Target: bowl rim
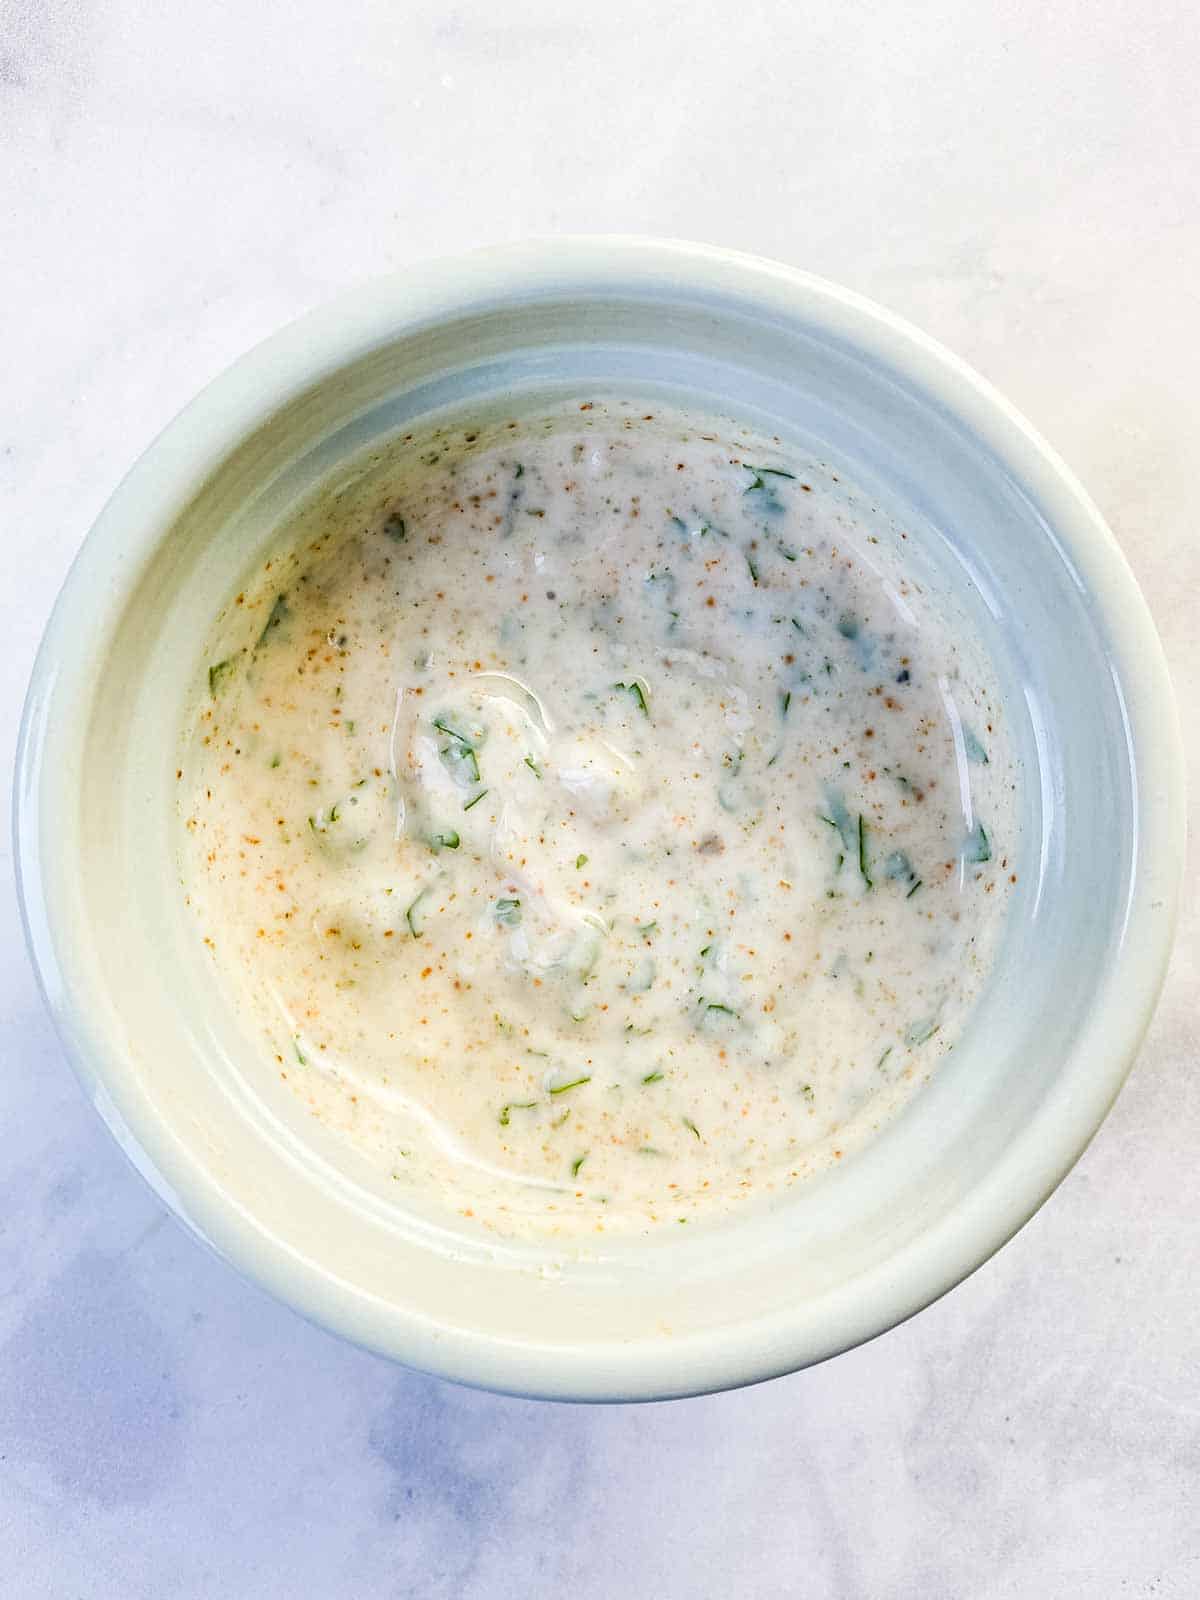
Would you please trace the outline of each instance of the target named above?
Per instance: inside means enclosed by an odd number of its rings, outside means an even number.
[[[653,1399],[734,1387],[781,1375],[872,1339],[937,1299],[982,1264],[1032,1216],[1083,1153],[1122,1086],[1150,1020],[1166,973],[1177,914],[1184,845],[1183,751],[1179,721],[1162,646],[1129,566],[1099,511],[1064,462],[1007,400],[955,355],[900,317],[851,291],[790,266],[719,247],[636,235],[580,235],[535,239],[424,261],[352,289],[267,338],[218,376],[166,426],[120,483],[80,548],[58,596],[36,657],[21,722],[14,776],[13,832],[18,898],[28,948],[41,991],[76,1075],[126,1154],[169,1209],[236,1270],[312,1320],[382,1354],[444,1377],[499,1391],[563,1399]],[[1033,494],[1087,581],[1120,669],[1137,819],[1135,862],[1120,945],[1110,974],[1097,993],[1089,1037],[1104,1040],[1104,1052],[1065,1077],[982,1181],[900,1251],[816,1305],[804,1301],[774,1316],[664,1340],[520,1347],[476,1329],[431,1329],[414,1310],[380,1302],[312,1267],[235,1207],[217,1182],[175,1183],[167,1141],[122,1091],[120,1052],[64,982],[58,944],[69,937],[39,860],[40,818],[54,799],[55,774],[40,769],[41,732],[82,693],[70,669],[78,619],[104,605],[100,577],[150,552],[166,522],[241,438],[282,406],[356,357],[408,331],[520,296],[573,293],[719,294],[848,339],[913,380],[988,447]]]

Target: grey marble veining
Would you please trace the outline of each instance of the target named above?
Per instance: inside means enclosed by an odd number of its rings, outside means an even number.
[[[641,230],[709,238],[797,261],[884,300],[951,344],[1010,394],[1075,465],[1114,526],[1158,618],[1192,737],[1200,688],[1200,392],[1194,370],[1200,339],[1200,116],[1193,83],[1200,33],[1194,12],[1127,0],[1096,6],[790,7],[624,0],[574,12],[548,0],[430,4],[148,6],[129,0],[9,0],[0,7],[0,275],[4,329],[0,416],[0,747],[10,752],[32,654],[59,581],[93,516],[142,445],[205,381],[254,340],[349,282],[420,255],[547,230]],[[334,1341],[234,1277],[161,1212],[82,1099],[45,1019],[19,938],[5,826],[0,890],[0,1592],[17,1600],[334,1596],[488,1600],[568,1593],[575,1600],[1190,1598],[1200,1592],[1200,1337],[1196,1218],[1200,1212],[1200,968],[1196,868],[1168,990],[1132,1080],[1084,1160],[1030,1227],[967,1283],[902,1329],[823,1368],[743,1393],[663,1406],[590,1409],[497,1399],[417,1377]]]

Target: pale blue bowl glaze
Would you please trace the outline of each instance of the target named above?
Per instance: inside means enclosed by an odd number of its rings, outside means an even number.
[[[229,1260],[314,1319],[400,1360],[486,1387],[574,1399],[658,1398],[752,1382],[832,1355],[915,1312],[979,1264],[1031,1215],[1080,1155],[1122,1083],[1153,1009],[1169,953],[1184,846],[1180,738],[1161,648],[1135,583],[1101,517],[1062,463],[998,395],[942,348],[862,299],[781,266],[698,246],[626,238],[545,241],[422,266],[359,291],[268,341],[215,383],[155,442],[115,495],[78,557],[48,628],[29,691],[17,769],[17,856],[30,949],[70,1056],[117,1138],[170,1206]],[[288,502],[354,451],[429,410],[510,393],[633,387],[762,422],[840,469],[913,532],[924,581],[966,606],[1000,673],[1023,776],[1018,883],[998,966],[965,1039],[903,1116],[843,1169],[757,1217],[694,1240],[606,1246],[584,1262],[484,1245],[417,1219],[398,1220],[334,1151],[310,1151],[280,1114],[245,1092],[215,989],[190,954],[170,852],[171,737],[204,626]]]

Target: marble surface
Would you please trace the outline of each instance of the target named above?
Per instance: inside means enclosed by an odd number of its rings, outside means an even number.
[[[88,525],[132,458],[194,391],[250,343],[348,283],[418,256],[541,231],[641,230],[711,239],[782,257],[859,288],[920,322],[997,382],[1064,452],[1102,505],[1152,603],[1192,730],[1200,691],[1200,384],[1200,111],[1194,84],[1200,34],[1195,7],[1135,0],[831,6],[617,0],[582,9],[547,0],[156,5],[137,0],[0,0],[0,747],[8,760],[31,657],[56,589]],[[337,1596],[477,1600],[569,1593],[573,1600],[1150,1596],[1179,1600],[1200,1593],[1200,1322],[1195,1230],[1200,1204],[1199,919],[1187,910],[1167,991],[1133,1077],[1086,1157],[1041,1214],[974,1278],[905,1327],[822,1368],[740,1394],[657,1407],[586,1409],[493,1399],[401,1372],[306,1325],[210,1259],[160,1210],[81,1098],[40,1006],[17,927],[5,826],[0,885],[0,1585],[12,1599]]]

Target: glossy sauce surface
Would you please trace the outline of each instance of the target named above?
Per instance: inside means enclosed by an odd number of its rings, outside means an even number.
[[[599,398],[399,439],[304,507],[280,534],[276,552],[217,621],[180,764],[182,878],[223,985],[262,1044],[262,1068],[408,1190],[514,1236],[674,1225],[722,1214],[836,1162],[896,1112],[957,1039],[985,978],[1016,872],[1015,779],[999,696],[976,640],[912,578],[907,535],[823,465],[724,419]]]

